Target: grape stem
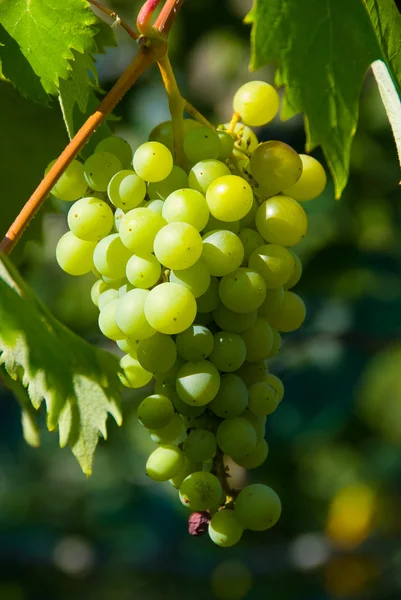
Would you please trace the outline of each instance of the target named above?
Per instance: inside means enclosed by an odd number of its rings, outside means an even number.
[[[168,98],[169,108],[172,120],[173,136],[174,152],[175,162],[185,169],[186,163],[186,159],[183,148],[184,131],[183,124],[183,117],[185,102],[180,92],[167,53],[158,63],[163,82]]]
[[[160,2],[160,0],[147,0],[139,11],[137,19],[137,27],[141,34],[146,35],[151,37],[154,30],[152,24],[152,17],[155,10]]]
[[[102,12],[113,19],[116,24],[120,26],[129,34],[132,39],[137,40],[139,36],[126,22],[121,19],[117,13],[112,10],[105,7],[99,3],[95,0],[88,0],[88,2],[97,8]]]
[[[219,448],[213,460],[213,467],[212,471],[216,476],[219,480],[222,486],[223,491],[226,497],[226,504],[227,504],[233,501],[237,495],[237,491],[231,488],[228,482],[228,478],[230,477],[228,467],[224,463],[224,454]]]
[[[237,123],[241,121],[241,116],[238,112],[234,112],[231,119],[227,132],[231,135],[233,134],[235,130],[235,125],[236,127]]]
[[[199,111],[186,100],[184,100],[185,104],[185,110],[189,115],[200,123],[204,126],[212,129],[215,130],[215,129],[214,125],[207,120]]]
[[[163,38],[167,38],[170,30],[178,12],[182,5],[185,0],[166,0],[166,1],[161,11],[154,24],[154,28],[160,33]]]

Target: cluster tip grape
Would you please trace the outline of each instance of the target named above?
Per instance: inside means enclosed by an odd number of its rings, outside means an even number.
[[[121,360],[122,383],[129,388],[139,389],[152,383],[154,392],[141,402],[136,415],[156,445],[146,464],[146,474],[155,481],[168,481],[177,488],[180,501],[192,513],[207,515],[207,529],[213,543],[226,548],[238,543],[245,528],[260,532],[273,526],[280,518],[281,504],[277,493],[268,485],[253,483],[240,491],[230,488],[226,464],[226,456],[245,469],[261,467],[269,453],[264,431],[266,420],[284,398],[283,382],[268,370],[267,362],[279,352],[282,334],[299,329],[305,318],[305,302],[292,290],[301,277],[302,265],[293,248],[307,233],[307,216],[301,203],[321,195],[326,183],[326,173],[318,161],[275,139],[260,143],[251,127],[265,125],[274,118],[280,106],[277,91],[266,82],[252,81],[242,86],[234,96],[233,109],[242,119],[210,129],[191,119],[184,119],[184,149],[187,165],[173,164],[173,128],[170,120],[153,128],[148,140],[133,152],[127,141],[115,136],[102,140],[84,164],[75,159],[51,191],[58,199],[73,203],[68,213],[69,230],[57,243],[56,258],[61,268],[75,277],[93,271],[97,277],[90,295],[99,312],[99,328],[106,337],[115,341],[124,354]],[[203,516],[201,531],[206,529]]]

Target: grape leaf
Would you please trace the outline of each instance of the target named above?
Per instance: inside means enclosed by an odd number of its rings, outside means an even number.
[[[118,358],[92,346],[66,328],[51,315],[24,282],[7,258],[0,256],[0,362],[0,369],[4,368],[17,385],[16,390],[20,403],[23,385],[32,405],[37,410],[45,400],[47,412],[47,426],[50,431],[59,428],[60,446],[70,445],[85,474],[91,475],[93,457],[100,434],[106,439],[106,422],[109,412],[120,425],[122,420],[119,399]],[[25,408],[24,418],[30,420],[25,424],[32,443],[36,443],[31,415]]]

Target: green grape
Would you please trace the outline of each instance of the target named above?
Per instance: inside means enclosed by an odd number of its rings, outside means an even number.
[[[215,475],[205,472],[195,472],[188,476],[182,483],[179,490],[179,494],[182,504],[188,508],[193,512],[216,509],[219,505],[221,500],[223,491],[220,482]]]
[[[251,424],[254,429],[256,435],[257,443],[258,443],[264,438],[265,434],[265,430],[266,422],[267,418],[254,415],[248,408],[241,414],[241,418],[245,419],[249,424]],[[236,462],[238,462],[238,457],[235,457]],[[240,461],[241,460],[246,457],[240,457]]]
[[[246,346],[239,334],[223,331],[216,333],[213,335],[214,340],[213,349],[208,359],[222,372],[231,372],[237,370],[242,365],[245,360],[246,352]]]
[[[144,180],[148,182],[158,182],[168,177],[172,170],[173,166],[173,157],[169,149],[160,143],[151,141],[152,142],[146,142],[137,148],[134,154],[133,161],[133,166],[136,173]]]
[[[242,561],[238,560],[222,561],[215,569],[212,574],[212,589],[215,597],[221,600],[243,600],[248,594],[252,586],[252,576],[250,571]]]
[[[205,429],[193,429],[189,434],[183,445],[183,450],[186,456],[193,462],[203,462],[213,458],[215,456],[217,449],[217,445],[215,435],[211,432]]]
[[[145,304],[145,314],[147,319],[151,326],[159,332],[172,335],[182,332],[192,324],[196,315],[196,302],[194,297],[188,289],[178,284],[167,282],[158,285],[150,291]]]
[[[152,254],[147,254],[149,255],[139,256],[135,255],[131,256],[126,265],[126,275],[129,282],[136,287],[146,289],[155,285],[161,276],[161,266],[156,257]]]
[[[223,221],[235,221],[241,219],[250,211],[253,201],[253,195],[252,190],[248,183],[241,177],[232,174],[222,176],[213,181],[209,186],[206,193],[206,201],[210,212],[214,217]]]
[[[168,480],[177,475],[184,465],[184,456],[181,450],[177,446],[171,445],[161,445],[150,455],[146,464],[146,474],[152,479],[159,482]]]
[[[88,185],[84,176],[84,166],[77,160],[73,160],[69,165],[53,187],[51,193],[60,200],[67,201],[74,201],[83,196],[86,192]],[[45,175],[50,171],[51,167],[55,164],[56,160],[53,160],[48,166],[45,171]]]
[[[265,439],[261,439],[257,444],[253,451],[244,457],[240,459],[236,459],[237,464],[247,469],[254,469],[260,467],[266,461],[268,454],[268,445]]]
[[[152,377],[152,373],[148,372],[141,366],[136,357],[131,354],[127,354],[120,360],[120,366],[123,372],[120,376],[120,380],[126,387],[135,389],[143,387],[151,381]]]
[[[198,312],[194,321],[194,324],[197,325],[207,326],[213,323],[213,318],[212,313],[200,313]]]
[[[271,350],[267,358],[272,358],[276,356],[279,352],[281,348],[282,343],[282,339],[280,333],[274,328],[272,328],[273,336],[273,342]]]
[[[257,363],[252,363],[245,361],[244,363],[236,373],[239,376],[243,379],[245,383],[248,387],[254,383],[258,381],[265,381],[268,370],[264,361],[261,361]]]
[[[172,153],[174,148],[173,134],[172,121],[168,120],[160,123],[151,130],[149,137],[149,141],[155,141],[159,142],[168,147]],[[192,129],[202,127],[202,125],[196,121],[192,119],[184,119],[183,125],[184,127],[184,134]]]
[[[247,330],[241,334],[241,336],[245,344],[246,350],[246,361],[253,363],[257,363],[262,360],[267,359],[272,349],[273,343],[273,335],[272,328],[266,320],[258,316],[254,324]]]
[[[324,191],[327,181],[326,173],[319,161],[308,155],[300,154],[300,156],[303,166],[302,175],[294,185],[285,189],[285,194],[298,201],[307,201],[317,198]]]
[[[298,283],[301,278],[302,274],[302,263],[300,259],[296,253],[291,250],[290,251],[294,259],[294,269],[291,276],[287,282],[285,284],[283,288],[287,290],[292,288]]]
[[[277,311],[271,313],[269,321],[274,328],[281,332],[289,332],[294,331],[300,328],[304,321],[306,316],[306,307],[301,297],[290,291],[285,291],[283,303]]]
[[[195,418],[199,417],[203,414],[205,410],[205,406],[197,406],[189,405],[181,399],[178,395],[174,386],[172,394],[171,399],[177,412],[186,417],[191,418]]]
[[[300,242],[306,234],[308,225],[307,216],[304,210],[300,204],[288,196],[281,195],[272,197],[264,201],[257,211],[255,221],[257,229],[263,238],[270,243],[288,247],[296,244]]]
[[[243,532],[243,528],[237,520],[233,510],[226,508],[215,513],[210,522],[208,528],[208,532],[211,539],[216,545],[223,547],[230,547],[239,542]]]
[[[259,247],[252,253],[249,259],[249,267],[255,270],[262,276],[265,281],[267,290],[282,287],[289,279],[294,271],[295,261],[293,255],[284,247],[274,244],[267,244]]]
[[[277,92],[273,86],[263,81],[249,81],[240,87],[234,95],[233,104],[234,111],[240,114],[242,119],[247,125],[254,126],[258,126],[265,125],[271,121],[278,114],[280,100]]]
[[[132,253],[122,244],[119,234],[115,234],[111,234],[100,240],[94,249],[93,256],[94,267],[102,274],[100,275],[113,279],[121,278],[125,276],[126,264]]]
[[[108,152],[98,152],[92,155],[84,162],[84,175],[88,185],[94,190],[100,192],[105,192],[112,177],[119,171],[121,171],[122,167],[120,160],[115,156]]]
[[[126,283],[121,284],[118,289],[119,297],[123,297],[127,292],[132,290],[133,288],[133,287],[127,280]]]
[[[236,145],[243,151],[250,153],[255,150],[259,143],[257,137],[251,128],[240,122],[235,125],[234,129],[234,133],[237,137],[236,141]],[[226,129],[230,128],[230,123],[227,123],[222,126]]]
[[[202,469],[202,466],[203,465],[191,462],[184,454],[184,465],[175,477],[171,478],[170,482],[174,487],[178,489],[181,485],[185,478],[191,474]]]
[[[153,442],[160,444],[180,444],[187,438],[185,421],[179,413],[175,413],[169,422],[165,427],[154,430],[150,430],[150,436]]]
[[[211,312],[217,308],[220,303],[219,295],[218,291],[219,285],[219,280],[215,277],[211,277],[209,286],[205,293],[196,299],[197,305],[197,309],[199,313],[207,313]]]
[[[146,302],[150,293],[148,290],[138,289],[133,289],[118,300],[117,314],[116,319],[118,325],[125,335],[137,340],[147,339],[156,333],[155,329],[150,325],[145,315],[145,308]]]
[[[216,323],[222,330],[237,333],[242,333],[251,327],[255,322],[257,315],[257,310],[246,313],[237,313],[230,310],[221,303],[214,312],[213,310],[213,317]]]
[[[213,336],[209,329],[203,326],[197,325],[193,325],[176,336],[176,343],[177,351],[180,357],[191,362],[195,362],[207,358],[210,354],[213,348],[214,341]]]
[[[220,277],[233,272],[241,265],[243,259],[244,253],[243,245],[238,236],[230,231],[224,229],[210,232],[203,236],[203,245],[202,260],[206,265],[211,275]]]
[[[201,237],[197,230],[191,224],[180,222],[174,222],[167,225],[160,230],[157,234],[154,241],[154,252],[159,262],[169,269],[180,270],[187,269],[195,264],[202,254],[203,246]]]
[[[168,385],[172,386],[173,391],[175,394],[175,384],[177,375],[182,366],[186,363],[178,356],[173,366],[167,371],[161,374],[156,374],[155,378],[157,382],[159,382],[164,385]],[[165,392],[160,392],[163,393]]]
[[[158,394],[154,394],[146,397],[139,405],[137,411],[137,415],[140,422],[148,429],[155,429],[162,428],[168,425],[174,414],[174,407],[170,399],[165,396]]]
[[[211,278],[208,269],[202,260],[198,260],[194,265],[186,269],[171,271],[169,277],[169,281],[184,286],[192,293],[195,298],[197,298],[205,294],[209,287]]]
[[[253,252],[258,250],[265,243],[263,239],[258,232],[253,229],[248,228],[244,228],[239,232],[238,236],[242,243],[244,248],[244,254],[243,265],[248,265],[248,262]],[[255,267],[249,264],[250,267],[258,271]]]
[[[126,339],[116,340],[117,347],[118,346],[124,353],[128,354],[132,353],[135,357],[136,356],[137,346],[136,341],[128,338],[124,338]]]
[[[280,141],[268,141],[260,144],[253,152],[250,159],[250,169],[253,177],[263,188],[263,192],[268,196],[272,196],[295,184],[301,176],[302,172],[302,161],[299,155],[291,146]]]
[[[119,292],[117,289],[113,288],[108,288],[100,294],[98,300],[98,307],[100,311],[105,307],[107,303],[111,301],[119,298]]]
[[[138,255],[147,255],[153,252],[153,246],[155,238],[160,229],[167,224],[160,214],[148,208],[140,207],[129,211],[124,216],[121,221],[119,232],[122,242],[126,248]]]
[[[179,396],[183,401],[190,405],[201,406],[208,404],[217,395],[220,384],[220,376],[216,366],[205,360],[194,362],[185,363],[178,373],[176,383],[176,389]]]
[[[221,147],[220,154],[218,158],[221,160],[226,160],[230,158],[234,148],[234,140],[232,136],[225,131],[221,130],[217,130],[217,133],[220,139]]]
[[[219,295],[221,300],[226,307],[235,312],[246,313],[255,310],[261,306],[266,296],[266,286],[262,277],[255,271],[242,267],[223,277],[220,282],[219,287]]]
[[[252,206],[249,212],[240,221],[240,229],[254,227],[254,223],[257,211],[259,207],[259,204],[255,197],[253,199]]]
[[[133,156],[133,153],[130,144],[124,139],[120,137],[116,136],[110,136],[105,138],[98,143],[95,149],[95,153],[100,152],[107,152],[112,154],[120,160],[121,164],[124,169],[128,168],[131,164]]]
[[[208,407],[218,416],[225,419],[236,417],[240,415],[246,408],[248,404],[248,390],[243,380],[236,374],[229,373],[221,375],[219,391]]]
[[[210,128],[204,126],[190,130],[184,137],[183,147],[186,155],[191,162],[196,163],[199,161],[206,159],[217,159],[221,151],[221,146],[220,139],[217,132]]]
[[[263,531],[268,529],[275,525],[279,519],[281,514],[281,503],[279,497],[273,489],[263,484],[253,484],[244,488],[239,494],[235,502],[235,515],[244,528],[256,531]]]
[[[276,409],[278,405],[278,398],[275,389],[266,382],[258,382],[249,387],[249,410],[257,416],[263,417],[273,413]]]
[[[149,201],[146,201],[143,205],[144,207],[154,211],[161,215],[162,215],[162,213],[164,202],[161,200],[153,200]]]
[[[217,442],[221,450],[226,454],[233,457],[242,457],[251,452],[256,447],[257,439],[254,427],[245,419],[241,417],[233,417],[235,418],[226,419],[221,422],[216,432]]]
[[[174,364],[177,357],[177,352],[175,343],[170,336],[160,333],[155,333],[152,337],[139,341],[137,351],[137,357],[141,365],[147,370],[153,373],[160,373],[168,371]]]
[[[277,394],[279,404],[282,400],[284,396],[284,386],[282,382],[278,377],[273,374],[268,374],[265,380],[270,386],[274,388]]]
[[[213,159],[208,159],[197,162],[191,169],[188,176],[189,186],[203,194],[206,194],[207,190],[211,183],[221,176],[230,175],[231,173],[227,165],[219,160]]]
[[[126,281],[125,277],[121,277],[117,278],[113,277],[108,277],[104,275],[101,275],[102,280],[110,287],[114,287],[113,288],[118,290],[124,283]]]
[[[109,300],[104,306],[102,306],[99,314],[98,323],[100,331],[107,337],[115,341],[124,338],[124,333],[118,326],[116,319],[116,312],[118,303],[118,299],[114,298]]]
[[[281,307],[283,303],[284,299],[284,290],[281,286],[279,288],[268,290],[266,294],[266,297],[262,305],[258,308],[258,315],[270,322],[270,316],[275,314]]]
[[[192,225],[197,231],[201,231],[207,224],[209,217],[209,210],[204,196],[199,192],[190,188],[183,188],[172,192],[167,198],[164,203],[162,211],[162,215],[167,223],[180,222],[186,223]]]
[[[99,279],[93,284],[93,285],[91,289],[91,299],[94,305],[98,307],[98,303],[100,294],[108,289],[107,285],[103,280]]]
[[[240,229],[240,222],[236,221],[228,222],[217,219],[210,214],[207,224],[203,230],[203,234],[209,233],[218,230],[228,230],[234,233],[234,234],[238,234]]]
[[[85,197],[75,202],[71,207],[68,213],[68,225],[75,236],[86,241],[98,241],[107,235],[113,227],[114,219],[112,211],[107,203],[96,198],[90,197]]]
[[[124,212],[122,209],[117,208],[114,213],[114,228],[116,232],[118,232],[122,218],[123,218],[125,213]]]
[[[95,242],[82,240],[78,238],[70,231],[62,236],[57,243],[56,252],[56,259],[62,270],[71,275],[77,276],[89,273],[93,268],[93,254],[96,244]]]
[[[123,170],[116,173],[109,182],[107,190],[109,199],[115,207],[127,211],[138,207],[144,199],[146,195],[146,184],[133,170]]]
[[[166,178],[159,182],[149,183],[148,188],[148,198],[165,200],[166,198],[176,190],[184,188],[188,188],[188,176],[184,170],[181,167],[174,165],[170,173]]]

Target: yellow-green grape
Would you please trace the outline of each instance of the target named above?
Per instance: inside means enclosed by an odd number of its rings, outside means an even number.
[[[70,231],[62,236],[59,240],[56,249],[56,259],[62,270],[71,275],[77,276],[89,273],[93,268],[93,253],[97,242],[86,241],[79,239]]]
[[[222,330],[237,333],[242,333],[251,327],[255,322],[257,315],[257,310],[245,313],[238,313],[232,311],[222,304],[220,304],[214,312],[213,310],[213,317],[216,323]]]
[[[259,207],[259,204],[255,197],[253,199],[252,206],[250,210],[240,221],[240,229],[241,229],[249,227],[254,227],[254,223],[257,211]]]
[[[167,223],[180,222],[186,223],[191,225],[200,232],[207,224],[209,217],[209,210],[204,196],[199,192],[190,188],[183,188],[172,192],[166,199],[163,205],[162,214]]]
[[[156,481],[167,481],[179,473],[184,464],[184,456],[181,450],[176,445],[161,445],[150,455],[146,464],[146,474],[152,479]]]
[[[74,201],[83,196],[88,188],[87,182],[84,176],[84,166],[77,160],[73,160],[52,188],[51,193],[60,200],[67,201]],[[53,160],[48,166],[45,171],[45,175],[50,171],[51,167],[55,164],[56,160]]]
[[[235,221],[241,219],[250,211],[253,201],[253,194],[252,189],[248,183],[241,177],[229,174],[218,178],[211,183],[208,188],[206,194],[206,199],[210,212],[214,217],[223,221]]]
[[[254,469],[260,467],[266,461],[268,454],[268,445],[265,439],[261,439],[257,444],[253,451],[244,457],[235,461],[239,465],[247,469]]]
[[[85,197],[75,202],[71,207],[68,213],[68,225],[76,237],[86,241],[98,241],[107,235],[113,227],[114,219],[112,211],[107,203],[96,198],[90,197]]]
[[[219,160],[213,159],[205,159],[207,160],[202,160],[196,163],[191,169],[188,176],[189,186],[205,195],[211,183],[221,176],[230,175],[231,173],[227,165]],[[228,137],[232,140],[231,136]]]
[[[291,253],[294,259],[294,269],[291,276],[288,281],[284,284],[284,289],[290,289],[294,287],[299,281],[301,279],[303,267],[302,269],[302,263],[300,259],[296,253],[294,251],[290,250]]]
[[[146,195],[146,185],[143,179],[141,179],[133,170],[123,170],[116,173],[109,182],[107,190],[109,199],[115,207],[127,211],[138,207],[144,199]]]
[[[186,155],[191,162],[196,163],[199,161],[207,159],[216,159],[219,157],[221,150],[221,146],[220,139],[217,132],[210,128],[204,126],[190,130],[184,137],[183,147]]]
[[[91,155],[84,163],[84,175],[89,187],[98,192],[105,192],[112,177],[119,171],[121,171],[122,167],[120,160],[114,155],[108,152],[97,152]]]
[[[153,373],[162,373],[168,371],[174,364],[177,357],[177,353],[176,346],[173,340],[170,336],[156,332],[152,337],[139,341],[137,348],[137,358],[141,365],[147,370]]]
[[[202,464],[191,462],[184,454],[184,465],[178,473],[178,474],[169,480],[174,487],[178,489],[181,485],[185,478],[194,472],[201,471],[202,467]]]
[[[222,221],[210,215],[207,224],[203,229],[203,234],[218,230],[228,230],[238,235],[240,228],[240,221],[231,221],[233,222]]]
[[[281,332],[289,332],[294,331],[300,328],[304,321],[306,316],[306,307],[301,297],[290,291],[285,291],[283,303],[279,309],[271,314],[269,321],[274,328]]]
[[[215,436],[212,432],[204,429],[192,429],[183,445],[183,450],[186,456],[193,462],[203,462],[213,458],[215,456],[217,449],[217,444]]]
[[[108,287],[107,289],[102,292],[99,296],[98,301],[98,307],[101,312],[106,305],[106,304],[112,300],[120,298],[119,297],[119,292],[117,289]]]
[[[101,275],[113,279],[118,279],[125,276],[126,266],[127,262],[131,255],[131,253],[122,243],[118,233],[108,235],[99,242],[94,249],[93,256],[94,265]]]
[[[218,158],[221,160],[226,160],[230,158],[234,147],[234,139],[230,134],[225,131],[221,130],[216,130],[219,137],[221,145],[221,149],[220,154]]]
[[[266,286],[262,277],[255,271],[240,266],[236,271],[224,276],[220,281],[219,288],[219,295],[221,300],[226,307],[235,312],[244,313],[255,310],[261,306],[266,296]]]
[[[147,208],[141,207],[128,211],[121,220],[119,231],[122,243],[132,252],[138,255],[149,254],[153,252],[153,246],[156,235],[162,227],[166,226],[166,222],[160,214]]]
[[[179,494],[182,504],[194,512],[216,509],[219,505],[222,497],[222,488],[220,482],[215,475],[205,472],[195,472],[187,477],[182,483],[179,490]]]
[[[215,569],[212,574],[212,589],[214,596],[220,600],[243,600],[248,594],[252,586],[252,574],[245,564],[239,560],[222,561]]]
[[[235,502],[235,515],[244,528],[256,531],[263,531],[268,529],[275,525],[279,519],[281,514],[281,503],[279,497],[273,489],[263,484],[253,484],[244,488],[239,494]]]
[[[307,216],[303,208],[298,202],[287,196],[282,195],[278,196],[274,196],[264,201],[260,206],[256,214],[255,221],[257,229],[261,235],[267,242],[287,247],[292,246],[300,242],[306,234],[308,225]]]
[[[217,442],[221,450],[226,454],[232,457],[242,457],[248,454],[256,447],[257,439],[254,427],[245,419],[241,417],[235,417],[230,419],[226,419],[221,422],[216,432]]]
[[[209,360],[222,372],[230,372],[235,371],[242,365],[245,360],[246,352],[246,346],[243,340],[239,334],[223,331],[216,333],[213,335],[214,340],[213,349],[209,356]]]
[[[100,294],[108,289],[107,285],[103,280],[99,279],[92,285],[91,292],[91,299],[94,305],[98,307],[98,303]]]
[[[256,435],[257,443],[258,443],[264,438],[265,434],[265,429],[267,417],[263,417],[257,416],[248,409],[247,409],[242,413],[241,417],[250,423],[254,429]],[[238,462],[238,457],[234,457],[237,463]],[[244,457],[240,457],[241,459]]]
[[[254,126],[259,126],[267,124],[277,115],[279,108],[279,95],[273,86],[263,81],[249,81],[240,87],[234,95],[233,104],[234,111],[240,114],[242,119],[247,125]]]
[[[125,335],[137,340],[141,340],[146,339],[155,334],[155,329],[149,323],[145,315],[145,305],[150,293],[148,290],[140,289],[133,289],[118,300],[118,304],[116,318],[118,325]]]
[[[186,438],[186,425],[184,420],[180,414],[175,413],[169,423],[164,427],[153,430],[150,430],[150,436],[153,442],[160,444],[178,444],[183,442]]]
[[[189,362],[185,364],[178,373],[176,383],[176,390],[180,398],[189,405],[202,406],[208,404],[217,394],[220,384],[220,375],[216,367],[208,361],[202,360],[195,362]]]
[[[269,321],[271,315],[276,313],[282,305],[284,300],[284,291],[283,286],[275,289],[269,290],[266,293],[266,297],[263,303],[258,310],[258,315],[265,319]]]
[[[158,285],[150,291],[145,304],[145,314],[147,319],[151,326],[159,332],[172,335],[182,332],[192,324],[196,315],[196,300],[190,291],[185,287],[175,283],[166,282]]]
[[[213,335],[207,327],[199,325],[193,325],[176,336],[176,343],[177,351],[180,357],[187,361],[194,362],[205,359],[209,356],[212,351],[214,343]]]
[[[265,380],[270,386],[274,388],[277,394],[279,404],[282,400],[284,396],[284,386],[282,382],[278,377],[273,374],[267,374]]]
[[[152,254],[147,254],[149,255],[139,256],[135,255],[131,256],[126,265],[126,275],[129,282],[135,287],[147,289],[155,285],[161,276],[161,266],[156,257]]]
[[[122,285],[120,285],[118,289],[119,297],[123,297],[127,292],[132,290],[134,286],[132,286],[126,279],[124,284],[123,282]]]
[[[216,545],[223,547],[230,547],[239,542],[243,532],[243,526],[237,521],[234,510],[228,509],[224,509],[217,512],[213,515],[208,527],[208,532],[211,539]]]
[[[262,276],[265,281],[267,290],[277,288],[283,286],[290,278],[294,271],[295,265],[295,260],[292,254],[284,247],[274,244],[260,245],[260,247],[253,251],[249,259],[249,267],[255,270]]]
[[[239,122],[234,126],[234,133],[237,135],[236,144],[242,151],[249,153],[253,152],[256,148],[258,146],[259,142],[256,135],[251,128],[243,123]],[[222,126],[226,129],[230,128],[230,123],[226,123]]]
[[[137,346],[136,341],[128,338],[124,338],[126,339],[116,340],[117,347],[118,346],[124,353],[128,354],[130,353],[136,356],[136,352]]]
[[[132,149],[129,143],[124,139],[120,137],[116,136],[110,136],[105,138],[98,143],[95,149],[95,153],[98,152],[108,152],[112,154],[117,157],[120,161],[124,169],[128,168],[131,164],[133,156]]]
[[[241,377],[236,374],[228,373],[226,374],[221,374],[219,391],[208,407],[218,416],[225,419],[233,418],[241,415],[248,405],[248,398],[249,396],[247,387]]]
[[[173,366],[166,372],[155,376],[156,382],[160,382],[162,384],[172,385],[173,392],[175,393],[175,384],[177,375],[182,366],[185,364],[185,361],[178,356]],[[171,396],[166,393],[166,395]]]
[[[171,401],[165,396],[158,394],[154,394],[146,397],[139,405],[137,411],[137,417],[144,427],[151,429],[157,429],[166,427],[173,417],[174,413],[174,407]]]
[[[271,350],[267,358],[272,358],[276,356],[279,352],[281,348],[282,343],[282,339],[280,334],[277,329],[273,328],[272,327],[273,337],[273,342]]]
[[[175,283],[179,284],[187,288],[192,293],[195,298],[202,296],[207,290],[210,284],[210,274],[204,262],[200,259],[192,266],[186,269],[171,271],[169,277],[169,281]]]
[[[244,248],[244,254],[243,265],[247,265],[251,255],[255,251],[264,245],[264,240],[258,232],[253,229],[247,228],[242,228],[238,235],[238,236],[242,243]],[[256,268],[250,264],[249,265],[252,268]]]
[[[144,207],[154,211],[161,215],[162,215],[162,211],[164,202],[162,200],[158,199],[156,200],[152,200],[144,202],[142,205]]]
[[[160,123],[152,129],[149,135],[149,141],[155,141],[159,142],[168,147],[171,152],[173,152],[174,143],[173,140],[173,134],[172,121],[168,120]],[[200,123],[192,119],[184,119],[184,134],[193,129],[198,128],[203,126]]]
[[[314,158],[308,155],[300,154],[303,166],[302,174],[299,180],[293,185],[285,189],[285,194],[299,201],[308,201],[316,198],[324,191],[327,181],[326,173],[321,163]]]
[[[100,311],[98,321],[100,331],[107,337],[115,341],[124,338],[124,333],[118,326],[116,319],[116,313],[118,302],[118,298],[112,299],[103,306]]]
[[[264,381],[268,372],[268,369],[264,361],[261,361],[257,363],[252,363],[245,361],[241,368],[235,373],[242,378],[247,386],[251,385],[257,381]]]
[[[267,321],[259,316],[248,330],[240,334],[245,344],[246,350],[246,359],[248,362],[257,363],[268,358],[272,348],[273,342],[273,333],[271,327]]]
[[[148,182],[157,182],[166,178],[172,170],[173,166],[173,157],[169,149],[161,143],[152,141],[143,143],[135,152],[133,159],[133,166],[136,173],[144,180]]]
[[[202,259],[211,275],[220,277],[233,272],[240,266],[243,260],[244,252],[242,243],[237,235],[230,231],[223,229],[210,232],[203,236],[203,246]]]
[[[250,159],[250,169],[253,177],[259,185],[263,186],[263,192],[268,196],[274,195],[295,184],[301,176],[302,172],[302,161],[298,153],[290,146],[283,142],[275,140],[261,143],[253,152]]]
[[[141,366],[136,357],[131,354],[127,354],[120,360],[120,366],[122,370],[122,374],[119,376],[122,383],[126,387],[135,389],[143,387],[151,381],[152,377],[152,373],[148,372]]]
[[[161,229],[157,234],[154,241],[154,253],[159,262],[167,268],[177,270],[186,269],[194,265],[198,260],[202,254],[203,246],[201,237],[197,230],[191,224],[180,222],[174,222],[167,225]]]
[[[205,293],[196,299],[197,305],[197,311],[200,313],[209,313],[216,309],[220,305],[219,292],[219,280],[215,277],[211,277],[209,286]]]
[[[117,233],[119,230],[120,224],[123,217],[125,213],[124,212],[122,209],[117,208],[114,213],[114,228]]]
[[[279,404],[277,394],[274,388],[265,382],[257,382],[250,386],[249,391],[249,410],[257,416],[264,417],[274,412]]]
[[[188,188],[188,176],[184,170],[181,167],[174,165],[169,175],[161,181],[157,182],[149,183],[148,188],[148,198],[165,200],[168,196],[176,190],[183,188]]]
[[[196,406],[190,405],[185,402],[179,397],[177,393],[174,385],[172,393],[170,388],[169,392],[173,403],[175,408],[179,414],[189,418],[198,418],[203,414],[205,410],[205,406]],[[187,423],[185,428],[189,429],[189,423]]]

